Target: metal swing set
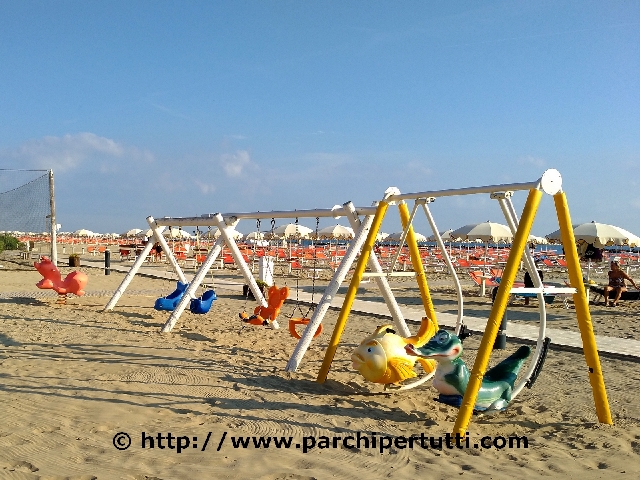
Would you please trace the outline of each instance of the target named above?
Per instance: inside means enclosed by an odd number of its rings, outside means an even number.
[[[534,288],[517,289],[519,293],[537,294],[540,307],[540,328],[533,361],[523,379],[514,390],[514,397],[527,385],[531,385],[539,371],[548,343],[545,336],[546,320],[544,296],[555,293],[572,293],[598,419],[602,423],[613,424],[611,416],[577,252],[566,197],[562,189],[562,181],[559,171],[550,169],[534,182],[508,184],[403,194],[396,188],[387,189],[383,198],[372,207],[357,208],[350,202],[328,209],[215,214],[208,214],[200,217],[147,219],[156,239],[162,246],[181,282],[187,281],[161,234],[165,226],[216,226],[221,234],[189,285],[184,296],[171,314],[161,331],[170,332],[225,244],[229,248],[235,262],[258,302],[266,307],[267,303],[229,231],[242,219],[253,218],[346,217],[356,234],[315,309],[285,368],[289,373],[296,370],[315,335],[340,286],[345,280],[352,265],[356,265],[317,379],[322,384],[326,379],[355,298],[358,286],[364,277],[372,277],[378,286],[399,334],[406,338],[411,334],[387,281],[388,277],[415,274],[426,316],[438,325],[412,223],[418,208],[422,207],[454,280],[459,301],[455,333],[463,334],[463,304],[460,284],[428,206],[438,197],[485,194],[498,201],[514,237],[511,249],[484,332],[478,352],[454,427],[454,433],[465,434],[491,353],[522,260],[534,281]],[[564,248],[571,288],[567,289],[543,286],[537,272],[532,254],[526,246],[529,235],[543,192],[553,197]],[[407,243],[414,272],[393,272],[400,250],[395,254],[388,271],[383,271],[374,251],[377,235],[388,208],[391,204],[397,204],[404,229],[400,244]],[[105,308],[112,310],[154,244],[151,238],[143,252],[138,258]],[[510,200],[513,191],[529,191],[520,221]],[[407,199],[415,201],[411,214],[406,204]],[[429,375],[418,381],[423,384]]]
[[[369,257],[372,253],[376,237],[389,206],[397,202],[404,230],[401,242],[407,241],[427,318],[437,324],[436,317],[411,224],[419,205],[423,207],[438,243],[445,255],[446,251],[427,205],[439,197],[476,194],[489,194],[490,198],[498,201],[514,237],[510,252],[484,332],[478,352],[452,433],[464,435],[470,422],[474,407],[506,307],[524,254],[524,263],[534,282],[534,288],[518,288],[517,292],[537,294],[540,307],[540,325],[535,354],[528,370],[523,379],[515,386],[512,399],[526,386],[531,386],[541,367],[548,343],[545,333],[546,326],[545,295],[557,293],[573,293],[574,303],[598,419],[602,423],[613,424],[608,402],[579,261],[577,254],[570,216],[560,174],[556,169],[546,170],[540,178],[532,182],[402,194],[395,188],[388,189],[379,203],[342,306],[317,379],[322,384],[326,379],[343,332],[361,280],[368,275],[365,271]],[[543,192],[553,197],[564,248],[571,288],[544,287],[537,273],[533,257],[526,245]],[[520,221],[518,219],[510,197],[514,191],[529,191]],[[462,297],[459,283],[449,259],[445,257],[450,271],[454,277],[459,298],[459,306],[456,333],[462,330]],[[287,364],[287,371],[295,371],[301,357],[300,352],[296,351]],[[405,200],[415,200],[413,212],[409,213]],[[391,270],[384,275],[394,275]],[[298,346],[305,340],[304,335]],[[314,325],[310,321],[308,329]]]

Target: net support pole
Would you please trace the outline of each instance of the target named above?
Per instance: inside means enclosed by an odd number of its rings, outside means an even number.
[[[341,309],[320,370],[317,379],[317,383],[324,383],[336,352],[342,333],[343,332],[357,292],[358,287],[361,281],[368,262],[369,257],[375,243],[377,235],[389,205],[385,199],[378,204],[373,221],[360,255]]]
[[[542,191],[535,189],[530,189],[518,229],[514,237],[511,249],[496,296],[478,351],[462,402],[453,429],[453,434],[464,436],[471,419],[479,390],[493,349],[493,345],[501,323],[520,264],[523,252],[527,245],[528,238],[542,195]]]
[[[600,423],[613,424],[611,415],[594,333],[582,273],[576,248],[575,239],[567,202],[564,192],[559,192],[553,196],[560,228],[561,237],[571,286],[577,290],[573,296],[577,318],[582,340],[584,354],[588,369],[590,383],[592,388],[596,411]]]
[[[51,243],[51,262],[57,267],[57,225],[55,209],[54,181],[53,170],[49,170],[49,178],[50,212],[50,221]]]
[[[410,256],[416,277],[426,315],[433,323],[437,332],[438,326],[436,314],[431,297],[427,281],[414,230],[410,222],[411,218],[406,201],[400,201],[398,205],[400,216],[402,222],[403,228],[407,233],[406,239],[410,254]]]
[[[113,309],[126,290],[128,286],[144,262],[147,256],[150,253],[153,243],[150,239],[145,246],[141,254],[137,257],[132,266],[123,279],[121,283],[105,307],[103,311],[109,311]],[[161,235],[165,227],[159,227],[157,232]]]

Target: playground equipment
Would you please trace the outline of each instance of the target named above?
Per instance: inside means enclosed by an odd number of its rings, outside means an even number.
[[[304,317],[300,318],[289,318],[289,332],[294,338],[301,339],[301,335],[297,332],[296,327],[298,325],[303,325],[307,326],[311,318]],[[320,323],[313,335],[313,339],[317,337],[322,333],[323,329],[322,323],[321,325]]]
[[[289,295],[289,287],[285,287],[279,288],[273,284],[268,291],[268,304],[266,307],[261,305],[255,308],[253,315],[249,316],[247,313],[243,312],[239,314],[241,320],[245,323],[256,325],[270,326],[274,329],[279,329],[279,324],[276,320],[280,312],[282,306]]]
[[[173,311],[178,303],[182,298],[189,284],[178,281],[176,289],[172,293],[165,297],[161,297],[156,300],[154,306],[155,310]]]
[[[435,360],[426,360],[408,352],[405,347],[414,345],[422,347],[434,334],[436,325],[424,316],[419,331],[415,336],[404,338],[396,334],[391,325],[384,325],[377,328],[373,334],[365,338],[351,356],[352,367],[369,381],[382,384],[387,388],[394,388],[400,390],[404,390],[418,386],[430,379],[435,369]],[[427,375],[418,381],[407,384],[400,384],[406,380],[417,376],[413,368],[416,360],[421,364]]]
[[[80,296],[85,294],[84,289],[88,281],[88,277],[85,273],[78,271],[71,272],[62,281],[61,273],[53,262],[47,256],[42,256],[39,262],[34,262],[34,267],[44,278],[35,285],[40,289],[52,289],[58,293],[59,297],[59,303],[65,303],[67,294],[71,293]]]
[[[468,427],[496,337],[524,251],[524,264],[533,280],[535,288],[522,289],[521,293],[534,293],[538,295],[541,321],[535,352],[529,368],[521,381],[515,385],[511,394],[511,400],[527,385],[531,386],[531,380],[539,370],[547,350],[548,341],[545,337],[546,315],[544,296],[553,293],[574,292],[574,302],[598,418],[601,423],[612,423],[606,392],[578,258],[565,194],[562,190],[562,180],[559,171],[550,168],[538,179],[532,182],[402,194],[396,188],[389,188],[378,205],[359,258],[328,347],[317,380],[320,384],[325,381],[356,295],[358,286],[364,276],[366,266],[373,249],[377,233],[390,204],[398,203],[406,237],[425,309],[431,308],[428,288],[421,265],[416,269],[417,244],[412,236],[411,220],[420,203],[424,206],[437,197],[477,194],[487,194],[498,201],[514,237],[507,263],[488,320],[456,421],[453,433],[463,435]],[[565,252],[571,288],[550,289],[543,286],[536,269],[532,254],[526,247],[532,224],[543,193],[553,196]],[[528,196],[522,213],[522,218],[519,222],[510,199],[513,191],[528,191]],[[410,216],[404,200],[415,199],[413,212]],[[435,317],[427,313],[427,317],[435,321]],[[312,325],[310,321],[305,334]],[[438,235],[436,228],[433,234]]]
[[[234,262],[249,288],[260,305],[264,307],[268,305],[238,247],[230,233],[241,219],[312,218],[332,217],[337,219],[346,216],[356,234],[316,308],[296,348],[301,358],[319,329],[322,320],[360,250],[371,226],[371,222],[376,211],[373,207],[355,207],[350,201],[341,206],[337,205],[329,209],[322,209],[214,214],[206,214],[199,217],[167,217],[156,219],[150,216],[147,221],[153,233],[147,244],[105,307],[105,311],[112,310],[143,263],[153,244],[157,242],[161,245],[166,257],[181,282],[189,284],[187,290],[170,315],[161,331],[166,332],[171,331],[213,264],[221,253],[222,247],[226,245],[229,249]],[[189,283],[162,235],[162,231],[168,226],[218,227],[220,234],[201,266]],[[411,335],[398,305],[384,276],[375,279],[382,296],[391,313],[396,330],[405,338]],[[381,273],[382,269],[375,255],[370,255],[368,265],[372,271]]]
[[[200,314],[204,314],[208,313],[212,305],[212,302],[218,299],[214,290],[207,290],[200,298],[192,299],[190,303],[190,309],[191,313]]]
[[[411,355],[423,359],[436,359],[437,363],[433,385],[439,393],[438,401],[456,407],[460,407],[468,385],[470,374],[466,365],[462,359],[463,347],[461,341],[456,335],[441,329],[429,342],[422,346],[410,344],[406,346],[406,352]],[[504,410],[512,399],[512,394],[517,374],[531,352],[530,346],[521,346],[517,351],[486,372],[483,377],[473,408],[476,411],[483,411]]]

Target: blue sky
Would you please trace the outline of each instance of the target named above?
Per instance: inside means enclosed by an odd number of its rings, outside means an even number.
[[[191,216],[211,212],[325,208],[351,200],[364,207],[381,198],[388,185],[406,192],[536,180],[548,167],[561,171],[574,223],[596,221],[615,224],[640,234],[640,1],[329,2],[271,1],[230,2],[6,1],[0,17],[0,168],[54,168],[58,217],[64,231],[85,228],[104,233],[144,227],[146,216]],[[504,222],[498,204],[485,196],[439,199],[431,208],[441,230],[487,220]],[[533,232],[541,236],[557,229],[551,198],[544,198]],[[397,231],[400,222],[394,211],[382,226],[387,231]],[[416,230],[429,234],[426,219],[417,219]],[[247,221],[238,228],[248,233],[256,224]],[[525,196],[519,193],[513,200],[521,208]]]

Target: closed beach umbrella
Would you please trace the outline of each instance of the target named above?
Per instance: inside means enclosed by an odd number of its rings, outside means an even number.
[[[355,236],[352,228],[336,224],[322,229],[318,231],[319,238],[336,238],[341,239],[352,238]]]
[[[307,227],[291,223],[284,225],[280,226],[274,229],[274,235],[278,238],[308,238],[309,234],[314,231]]]

